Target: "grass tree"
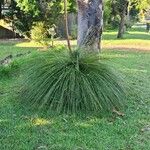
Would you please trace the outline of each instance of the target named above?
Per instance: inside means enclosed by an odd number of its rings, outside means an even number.
[[[24,82],[23,87],[23,91],[21,97],[24,101],[28,101],[30,105],[40,108],[44,108],[44,110],[53,110],[57,113],[73,113],[77,114],[82,112],[83,113],[92,113],[111,112],[114,110],[120,110],[122,107],[122,100],[125,97],[123,88],[118,79],[118,75],[114,74],[111,70],[103,61],[99,59],[99,55],[101,36],[102,32],[103,14],[103,4],[102,0],[78,0],[78,46],[77,50],[71,50],[69,39],[67,40],[68,42],[69,53],[65,50],[52,50],[39,56],[35,57],[29,61],[28,71],[26,71],[27,75]],[[67,23],[67,13],[66,0],[64,0],[65,7],[65,15],[66,31],[68,30]]]

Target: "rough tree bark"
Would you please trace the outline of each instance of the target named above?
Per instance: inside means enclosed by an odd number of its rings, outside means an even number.
[[[120,21],[118,33],[117,38],[123,38],[123,36],[125,29],[124,31],[125,27],[126,19],[128,11],[128,9],[129,1],[127,0],[125,0],[123,4],[122,5],[121,11],[120,14],[120,19],[121,17]]]
[[[95,52],[99,52],[101,47],[101,40],[103,21],[103,0],[77,0],[78,8],[78,46],[84,48],[88,51]]]

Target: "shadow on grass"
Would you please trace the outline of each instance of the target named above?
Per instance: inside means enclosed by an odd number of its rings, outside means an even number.
[[[138,33],[134,34],[136,33],[129,32],[131,33],[126,33],[124,36],[124,38],[118,39],[116,34],[111,34],[107,33],[109,34],[105,33],[104,34],[103,39],[106,40],[127,40],[132,39],[132,40],[136,39],[141,40],[150,40],[150,34]]]
[[[150,34],[147,33],[146,30],[139,28],[134,28],[132,29],[131,29],[124,34],[124,38],[120,39],[117,38],[117,31],[112,31],[104,32],[103,39],[106,40],[126,40],[131,39],[135,40],[133,39],[146,40],[150,40]]]

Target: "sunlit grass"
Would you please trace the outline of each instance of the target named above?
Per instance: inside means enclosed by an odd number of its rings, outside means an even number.
[[[37,119],[32,119],[32,124],[36,126],[41,125],[48,125],[53,123],[48,120],[41,118],[35,118]]]
[[[25,42],[20,42],[15,44],[16,47],[43,47],[43,45],[37,42],[32,41],[29,41]]]
[[[150,50],[150,34],[145,31],[147,30],[142,29],[142,32],[141,29],[132,29],[131,31],[127,31],[125,34],[123,39],[118,39],[116,38],[117,32],[115,31],[104,32],[104,34],[103,39],[104,39],[102,43],[104,49],[105,48],[111,48],[109,49],[113,48],[118,49],[116,48],[121,49],[129,49],[131,50],[132,48],[138,50],[138,49],[140,50],[144,49],[142,50]]]
[[[40,43],[32,41],[27,41],[29,42],[20,42],[15,44],[16,47],[35,47],[40,48],[38,47],[42,47],[44,46]],[[54,46],[61,46],[59,45],[63,46],[66,46],[67,44],[66,40],[56,40],[58,39],[54,40]],[[71,45],[74,46],[75,46],[77,41],[75,40],[71,40]],[[49,43],[49,46],[51,46],[51,41],[47,42]]]

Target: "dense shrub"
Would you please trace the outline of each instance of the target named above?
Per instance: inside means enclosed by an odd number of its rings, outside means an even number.
[[[37,22],[37,24],[36,22],[32,28],[31,32],[31,36],[32,40],[39,42],[45,41],[45,40],[47,37],[47,29],[45,28],[45,24],[42,22]]]
[[[70,56],[65,52],[45,52],[38,57],[34,57],[29,63],[28,70],[26,70],[27,74],[23,84],[22,92],[21,97],[24,101],[27,101],[30,106],[37,108],[43,108],[46,110],[54,111],[58,113],[74,113],[85,112],[83,113],[92,112],[101,112],[103,111],[108,112],[112,112],[113,109],[120,110],[122,107],[122,102],[125,97],[123,89],[117,77],[110,69],[106,64],[99,60],[99,56],[82,54],[76,51]]]

